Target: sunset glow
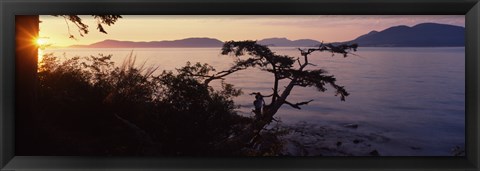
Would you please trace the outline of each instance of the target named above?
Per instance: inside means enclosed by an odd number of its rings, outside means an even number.
[[[98,21],[90,16],[80,16],[85,24],[89,25],[89,33],[83,36],[78,34],[78,29],[74,23],[66,22],[64,18],[47,15],[42,15],[40,18],[40,36],[49,37],[49,42],[55,47],[62,47],[74,45],[87,45],[108,39],[128,41],[151,41],[174,40],[195,37],[205,37],[218,39],[222,41],[237,40],[260,40],[265,38],[280,37],[284,37],[291,40],[306,39],[312,39],[327,42],[348,41],[373,30],[380,31],[393,26],[402,25],[413,26],[420,23],[431,22],[455,25],[464,26],[465,17],[462,15],[451,15],[447,16],[437,15],[421,15],[417,16],[411,15],[401,15],[403,16],[389,15],[380,16],[366,15],[351,16],[343,15],[309,15],[303,16],[299,15],[291,16],[276,15],[238,16],[221,15],[221,16],[167,15],[150,16],[146,15],[124,15],[114,25],[104,27],[108,34],[100,33],[95,27]],[[69,38],[73,34],[75,39]]]
[[[35,40],[35,41],[37,45],[37,46],[42,47],[47,45],[47,43],[48,43],[46,38],[40,37]]]

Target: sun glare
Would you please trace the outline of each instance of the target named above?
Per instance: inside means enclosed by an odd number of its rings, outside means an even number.
[[[38,38],[37,37],[36,42],[37,46],[42,47],[46,45],[47,45],[47,39],[45,38],[40,38],[42,37]]]
[[[43,58],[43,51],[48,45],[48,43],[47,38],[41,37],[37,38],[34,41],[38,48],[38,62],[41,62]]]

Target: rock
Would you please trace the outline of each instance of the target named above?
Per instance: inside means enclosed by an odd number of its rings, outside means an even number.
[[[344,125],[344,127],[355,129],[358,128],[358,124],[348,124]]]
[[[362,140],[357,139],[353,140],[354,145],[355,144],[357,144],[364,141]]]
[[[342,145],[342,142],[338,141],[336,144],[337,147]]]
[[[379,152],[376,150],[374,150],[369,153],[371,156],[380,156]]]

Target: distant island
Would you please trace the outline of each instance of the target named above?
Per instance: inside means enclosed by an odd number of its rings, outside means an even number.
[[[340,43],[357,43],[361,46],[366,47],[436,47],[452,47],[465,46],[465,28],[463,27],[451,25],[432,23],[422,23],[412,27],[404,26],[405,25],[391,27],[379,32],[377,31],[372,31],[353,40]]]
[[[269,46],[286,47],[306,47],[315,46],[321,44],[321,42],[316,40],[310,39],[288,40],[290,39],[284,38],[266,38],[268,39],[264,39],[257,41],[260,44]]]
[[[356,43],[363,47],[454,47],[465,46],[465,27],[444,24],[430,23],[423,23],[410,27],[402,25],[398,26],[394,26],[381,31],[372,31],[366,34],[360,36],[353,40],[342,42],[332,42],[333,44]],[[179,40],[161,41],[137,42],[132,41],[106,40],[88,45],[75,45],[69,47],[73,48],[191,48],[214,47],[220,47],[223,45],[223,41],[217,39],[203,37],[205,38],[188,38]],[[276,47],[307,47],[319,45],[321,42],[316,40],[308,39],[290,40],[286,38],[268,38],[257,41],[260,44]]]
[[[186,38],[186,39],[167,41],[160,41],[140,42],[128,41],[110,40],[110,39],[95,43],[88,45],[75,45],[69,47],[73,48],[159,48],[182,47],[221,47],[223,44],[223,42],[217,39],[209,38]]]

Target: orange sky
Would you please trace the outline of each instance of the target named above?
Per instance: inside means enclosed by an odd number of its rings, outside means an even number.
[[[89,44],[108,39],[135,41],[149,41],[174,40],[192,37],[205,37],[216,38],[222,41],[235,40],[259,40],[264,38],[279,37],[285,37],[292,40],[301,39],[314,39],[320,41],[330,42],[351,40],[361,35],[374,30],[380,31],[389,27],[399,25],[413,26],[419,23],[431,22],[465,26],[465,17],[462,15],[448,16],[441,15],[429,16],[395,16],[391,15],[387,16],[350,16],[346,15],[338,16],[327,15],[317,16],[231,16],[175,16],[163,15],[159,16],[129,15],[125,15],[116,23],[110,27],[106,26],[105,28],[108,34],[99,33],[96,29],[97,21],[90,16],[81,16],[85,24],[89,25],[90,33],[82,37],[78,34],[78,30],[74,24],[70,22],[67,24],[63,17],[57,17],[47,15],[39,17],[41,21],[40,28],[40,37],[45,37],[51,46],[68,46],[76,44]],[[69,38],[68,27],[73,35],[77,37],[77,41]]]

